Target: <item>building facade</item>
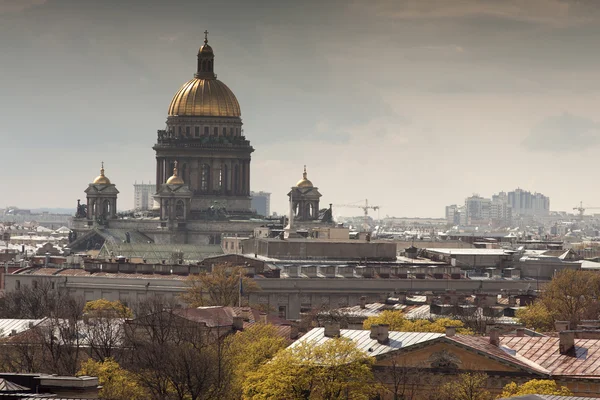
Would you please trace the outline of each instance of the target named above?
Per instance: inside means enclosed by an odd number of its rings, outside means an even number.
[[[142,183],[138,184],[134,182],[134,210],[138,210],[143,211],[150,210],[155,208],[155,203],[153,198],[156,192],[157,192],[155,184],[149,183],[146,184]]]
[[[251,192],[251,209],[259,215],[266,216],[270,216],[271,212],[270,211],[270,199],[271,193],[261,191],[257,192]]]
[[[173,97],[169,107],[166,128],[158,131],[157,141],[153,148],[156,154],[156,179],[158,192],[172,174],[176,162],[178,162],[180,176],[192,192],[190,218],[197,219],[216,207],[238,214],[251,214],[250,179],[250,168],[251,154],[254,150],[244,135],[242,128],[241,110],[237,99],[231,90],[216,77],[214,66],[215,55],[205,36],[204,45],[200,47],[197,57],[197,69],[193,78],[184,84]]]

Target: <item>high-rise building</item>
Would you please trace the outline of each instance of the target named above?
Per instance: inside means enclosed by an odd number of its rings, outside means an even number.
[[[140,183],[141,184],[134,183],[134,210],[149,210],[155,208],[155,203],[153,197],[156,192],[156,184],[146,183],[148,184]]]
[[[271,193],[261,191],[257,192],[250,192],[251,198],[251,209],[259,215],[266,216],[270,216],[270,199]]]
[[[532,193],[519,188],[508,193],[508,202],[512,208],[514,215],[529,216],[543,216],[549,214],[549,198],[540,193]]]
[[[467,216],[467,220],[469,224],[477,222],[489,221],[490,219],[491,200],[480,196],[476,194],[465,199],[465,209]]]

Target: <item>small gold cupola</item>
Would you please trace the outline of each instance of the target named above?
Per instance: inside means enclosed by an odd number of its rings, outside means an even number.
[[[177,166],[178,162],[176,160],[174,163],[173,174],[166,182],[166,184],[171,185],[184,185],[184,182],[182,178],[178,176],[178,170]]]
[[[312,182],[311,181],[307,179],[307,177],[306,164],[304,167],[303,178],[297,182],[296,187],[305,188],[312,188],[313,186]]]
[[[93,184],[104,185],[110,185],[111,183],[110,181],[105,175],[104,165],[103,162],[101,164],[100,175],[95,178],[93,182]]]

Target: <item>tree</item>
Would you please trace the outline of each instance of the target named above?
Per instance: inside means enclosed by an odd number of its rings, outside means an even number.
[[[254,372],[281,350],[286,347],[287,342],[282,336],[278,334],[275,326],[268,324],[254,324],[249,328],[230,336],[226,340],[226,354],[228,362],[232,365],[232,385],[229,395],[232,398],[241,398],[243,384],[248,374]]]
[[[205,272],[198,275],[193,275],[188,278],[187,283],[188,287],[182,297],[184,301],[193,307],[206,306],[238,306],[240,294],[259,291],[259,287],[254,280],[246,276],[244,267],[225,264],[219,264],[212,267],[212,271],[209,273]]]
[[[77,375],[97,376],[102,387],[99,394],[102,399],[109,400],[143,400],[148,398],[148,394],[139,384],[134,374],[120,367],[118,363],[110,358],[108,358],[101,362],[90,359],[83,363]]]
[[[523,322],[530,323],[529,327],[536,329],[552,329],[552,324],[556,321],[569,321],[573,328],[582,320],[591,319],[597,319],[600,312],[600,303],[598,299],[600,295],[600,275],[593,271],[570,270],[564,270],[557,273],[549,283],[544,286],[544,290],[536,302],[542,304],[535,305],[520,313],[519,317]]]
[[[441,400],[489,400],[492,398],[490,393],[486,390],[487,382],[487,375],[482,373],[465,373],[459,375],[451,381],[444,384],[440,389],[438,398]]]
[[[208,400],[225,398],[230,380],[228,365],[225,361],[223,333],[208,327],[203,323],[186,319],[177,314],[174,302],[164,302],[159,298],[152,298],[140,304],[137,319],[127,322],[125,330],[125,343],[129,350],[128,355],[123,364],[128,370],[135,371],[138,380],[148,391],[153,399]]]
[[[571,396],[572,394],[568,388],[564,386],[560,386],[553,380],[540,380],[534,379],[518,385],[514,382],[507,384],[504,388],[500,398],[518,396],[531,394],[550,395]]]
[[[464,334],[472,334],[471,330],[464,327],[464,323],[458,320],[454,320],[447,318],[441,318],[431,321],[422,319],[414,320],[410,320],[406,319],[401,311],[386,310],[379,314],[379,315],[367,318],[363,323],[363,329],[370,329],[372,324],[388,324],[390,330],[408,332],[427,332],[444,333],[446,327],[451,326],[456,327],[457,333]]]
[[[356,347],[355,343],[345,338],[335,338],[328,340],[321,344],[309,342],[301,342],[296,345],[280,351],[270,362],[264,364],[255,372],[249,373],[243,386],[245,399],[258,399],[285,398],[290,400],[313,399],[333,400],[342,399],[368,399],[377,392],[378,386],[375,382],[371,368],[373,360]]]
[[[123,344],[124,338],[123,326],[125,318],[132,318],[133,314],[131,310],[119,301],[111,301],[104,299],[98,299],[98,300],[87,302],[83,310],[84,314],[82,330],[86,337],[90,351],[91,356],[100,361],[110,358],[116,358],[120,361],[120,350]]]
[[[418,368],[415,368],[402,362],[398,362],[397,358],[393,358],[390,365],[382,368],[375,367],[377,371],[376,377],[380,382],[385,392],[388,392],[392,395],[394,400],[412,400],[417,399],[421,377],[426,372]]]
[[[39,319],[50,316],[57,308],[59,304],[60,298],[65,296],[52,286],[53,282],[49,279],[42,277],[39,281],[35,281],[35,286],[24,285],[19,290],[15,290],[5,293],[0,299],[0,318],[27,319]]]
[[[112,301],[104,299],[99,299],[92,301],[88,301],[85,305],[83,310],[86,315],[92,317],[122,318],[133,318],[133,312],[119,300]]]
[[[518,309],[515,315],[519,323],[537,331],[546,332],[554,331],[554,318],[553,313],[548,310],[542,301],[535,301],[534,303],[526,307]]]

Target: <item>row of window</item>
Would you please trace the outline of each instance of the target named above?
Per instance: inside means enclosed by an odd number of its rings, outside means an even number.
[[[240,136],[240,127],[235,128],[231,127],[229,129],[226,127],[221,128],[217,127],[212,127],[212,135],[217,137],[221,131],[222,136]],[[204,136],[208,136],[211,134],[211,130],[209,126],[204,126],[202,131],[200,126],[193,127],[195,137],[200,137],[202,132]],[[179,126],[177,128],[177,134],[180,136],[184,134],[189,138],[192,134],[192,127],[188,126],[185,127]],[[169,130],[171,136],[173,136],[175,132],[174,127]]]

